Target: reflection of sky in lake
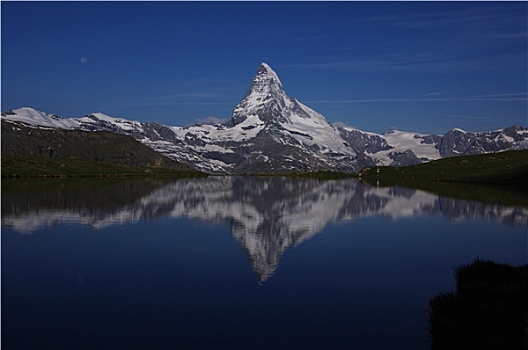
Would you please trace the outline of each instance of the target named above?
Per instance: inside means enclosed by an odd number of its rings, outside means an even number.
[[[69,220],[32,226],[31,235],[22,235],[2,219],[2,281],[4,344],[40,348],[187,348],[193,346],[204,348],[427,348],[427,302],[437,292],[453,290],[453,268],[477,258],[515,264],[527,263],[526,224],[508,225],[497,213],[511,213],[512,209],[482,208],[473,203],[462,206],[428,194],[393,190],[392,197],[373,192],[356,184],[307,182],[300,185],[263,180],[262,185],[253,181],[246,195],[232,193],[216,183],[189,184],[183,187],[192,195],[182,196],[175,190],[185,182],[164,186],[119,207],[138,218],[100,226],[90,224],[96,221]],[[99,212],[68,204],[59,209],[71,213],[94,212],[98,218],[109,218]],[[432,210],[407,210],[402,203],[425,197],[424,206]],[[392,199],[399,202],[398,210],[412,215],[386,215]],[[19,220],[26,215],[45,216],[52,210],[42,211],[20,211]],[[469,213],[469,208],[480,214],[461,219],[461,212]],[[292,223],[294,215],[305,218],[309,223]],[[120,208],[103,211],[122,218]],[[236,183],[239,190],[248,184]],[[35,330],[29,338],[27,330]]]

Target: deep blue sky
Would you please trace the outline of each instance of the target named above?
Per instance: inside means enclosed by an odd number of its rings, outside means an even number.
[[[527,40],[528,2],[219,2],[11,2],[1,1],[2,111],[27,106],[66,117],[79,117],[92,112],[102,112],[112,116],[144,121],[157,121],[167,125],[186,125],[207,117],[229,118],[234,107],[243,97],[260,63],[267,62],[277,72],[288,94],[321,113],[331,122],[341,121],[366,131],[382,132],[392,127],[409,131],[443,133],[454,127],[472,131],[492,130],[516,124],[527,126]]]

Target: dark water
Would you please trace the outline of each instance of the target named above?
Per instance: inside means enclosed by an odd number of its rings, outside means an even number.
[[[454,289],[453,268],[477,258],[520,265],[527,262],[528,208],[456,200],[410,189],[366,187],[354,180],[324,181],[277,178],[214,177],[170,182],[155,180],[98,180],[2,181],[2,349],[425,349],[429,347],[427,312],[429,299],[440,292]]]

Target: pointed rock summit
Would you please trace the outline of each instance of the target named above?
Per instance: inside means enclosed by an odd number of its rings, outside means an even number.
[[[291,97],[287,95],[277,74],[268,64],[262,63],[258,68],[247,92],[242,100],[234,109],[232,119],[225,125],[233,132],[239,130],[238,138],[251,140],[244,149],[244,160],[234,167],[235,172],[286,172],[295,170],[308,171],[319,169],[354,171],[359,167],[356,153],[341,137],[335,127],[328,122],[325,117]]]
[[[267,63],[262,63],[258,68],[257,73],[253,78],[251,84],[242,101],[234,109],[232,118],[229,123],[230,126],[235,126],[246,120],[248,117],[257,116],[260,121],[264,122],[268,125],[289,123],[287,124],[294,124],[296,118],[311,119],[317,124],[326,125],[330,125],[323,116],[304,105],[295,99],[287,95],[279,78],[275,71]]]
[[[283,87],[281,82],[278,76],[274,70],[266,63],[262,63],[258,68],[257,75],[253,78],[252,83],[245,97],[253,93],[264,95],[278,93],[283,93]]]
[[[261,121],[269,122],[275,119],[280,119],[280,113],[286,105],[289,98],[284,91],[283,86],[278,76],[272,68],[267,63],[262,63],[258,68],[257,73],[253,78],[251,83],[243,99],[235,108],[233,112],[233,116],[230,122],[232,126],[236,125],[244,121],[248,117],[252,115],[258,116]]]

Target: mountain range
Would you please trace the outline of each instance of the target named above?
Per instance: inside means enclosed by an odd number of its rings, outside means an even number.
[[[155,122],[142,122],[113,117],[100,113],[93,113],[80,118],[65,118],[26,107],[2,112],[2,120],[7,123],[21,124],[34,128],[60,129],[88,131],[107,131],[132,137],[163,155],[198,170],[214,174],[272,173],[278,174],[324,170],[347,172],[357,172],[364,168],[379,165],[402,166],[418,164],[445,157],[496,152],[512,149],[528,149],[528,128],[521,126],[512,126],[504,129],[486,132],[471,133],[458,129],[452,129],[443,135],[423,134],[393,130],[383,134],[362,131],[339,123],[332,124],[322,115],[293,98],[287,95],[277,74],[267,63],[261,63],[243,99],[235,106],[231,119],[224,123],[196,125],[186,127],[168,126]],[[2,153],[6,145],[2,142]]]

